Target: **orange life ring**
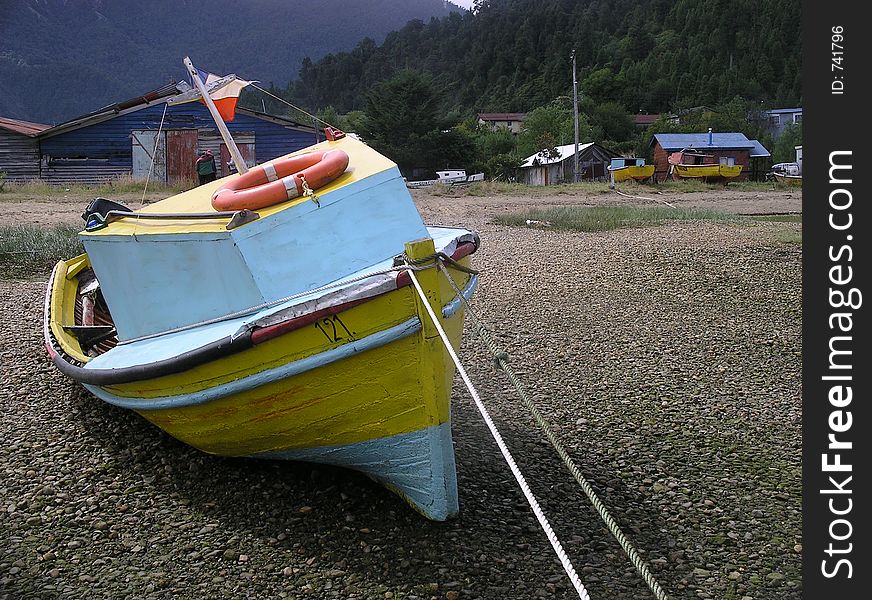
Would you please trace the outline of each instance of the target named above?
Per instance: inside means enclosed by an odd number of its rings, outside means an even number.
[[[347,168],[349,161],[348,155],[341,149],[316,151],[258,165],[244,174],[230,180],[214,192],[211,203],[214,209],[221,211],[229,211],[247,209],[253,210],[269,206],[303,195],[303,179],[311,190],[319,189],[338,178]]]

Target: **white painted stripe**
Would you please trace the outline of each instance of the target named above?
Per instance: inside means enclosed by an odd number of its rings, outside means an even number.
[[[267,163],[262,166],[263,170],[269,182],[275,182],[278,178],[275,167],[272,163]]]
[[[287,198],[290,199],[296,198],[299,194],[297,189],[294,174],[289,176],[285,177],[281,180],[285,187],[287,194]]]

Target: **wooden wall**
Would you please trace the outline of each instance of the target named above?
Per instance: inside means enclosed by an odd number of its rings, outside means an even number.
[[[41,178],[52,183],[82,182],[90,183],[111,178],[121,174],[131,174],[133,165],[131,132],[135,130],[159,130],[165,104],[155,104],[138,110],[120,115],[76,129],[41,138],[40,145],[42,164]],[[234,120],[226,124],[232,134],[254,134],[257,161],[261,163],[316,143],[313,130],[290,128],[267,119],[238,112]],[[202,131],[207,138],[211,132],[218,133],[207,107],[197,102],[167,107],[163,130],[194,129]],[[196,154],[192,154],[191,161],[196,161]]]
[[[19,133],[0,128],[0,172],[6,172],[6,180],[10,182],[21,183],[38,178],[40,173],[39,162],[39,145],[36,139]]]
[[[574,157],[570,156],[557,163],[521,168],[519,175],[519,182],[529,185],[552,185],[572,182],[574,177]],[[608,166],[612,158],[618,155],[595,144],[579,152],[579,165],[580,181],[603,181],[608,179]]]

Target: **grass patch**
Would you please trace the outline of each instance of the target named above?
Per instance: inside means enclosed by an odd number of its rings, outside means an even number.
[[[46,275],[58,260],[70,258],[85,252],[77,236],[82,227],[65,224],[46,228],[30,225],[0,226],[0,277],[5,279]]]
[[[795,231],[787,230],[779,230],[772,235],[775,242],[786,244],[791,244],[802,245],[802,232],[799,230]]]
[[[589,232],[600,232],[623,228],[653,226],[673,222],[679,223],[705,221],[723,223],[735,223],[741,220],[737,215],[704,209],[676,209],[665,207],[622,207],[562,207],[531,209],[523,213],[500,216],[495,219],[496,223],[505,225],[526,227],[528,220],[538,222],[538,225],[545,224],[551,229]]]
[[[51,196],[60,193],[80,194],[96,197],[104,196],[110,198],[114,195],[134,193],[142,193],[145,188],[145,182],[134,178],[129,175],[122,175],[100,184],[67,184],[55,185],[39,180],[34,180],[23,184],[7,183],[0,191],[0,195],[10,194],[15,195]],[[148,193],[177,193],[189,189],[189,186],[180,184],[171,184],[149,181],[148,188]]]
[[[787,214],[765,215],[747,215],[752,219],[757,221],[772,222],[802,223],[802,215],[797,213],[798,214]]]
[[[539,196],[569,194],[602,194],[610,192],[609,184],[605,182],[586,182],[572,183],[544,186],[538,186],[523,184],[486,181],[471,185],[471,193],[475,195],[500,195],[523,196],[535,195]]]
[[[535,197],[561,195],[577,195],[606,194],[611,192],[608,181],[570,183],[544,186],[538,186],[489,180],[462,186],[449,186],[438,184],[421,189],[434,196],[460,196],[465,195],[481,197],[495,196],[526,197]],[[773,191],[773,184],[764,182],[748,182],[708,183],[693,178],[673,181],[667,181],[656,184],[628,181],[617,183],[617,189],[626,193],[640,194],[661,192],[688,193],[714,191]]]
[[[517,183],[511,183],[496,181],[483,181],[464,186],[443,186],[435,185],[429,190],[434,190],[440,187],[458,191],[454,195],[462,194],[479,197],[498,196],[525,197],[535,197],[559,195],[596,194],[610,193],[608,182],[583,182],[572,184],[564,184],[544,186],[535,186]],[[449,195],[438,193],[434,195]]]

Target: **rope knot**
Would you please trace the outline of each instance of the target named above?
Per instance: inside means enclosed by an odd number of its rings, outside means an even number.
[[[501,368],[503,363],[509,363],[509,354],[504,351],[495,353],[493,356],[493,363],[496,368]]]
[[[315,193],[309,186],[304,177],[300,174],[300,178],[304,196],[310,198],[320,209],[320,202],[318,197]]]

